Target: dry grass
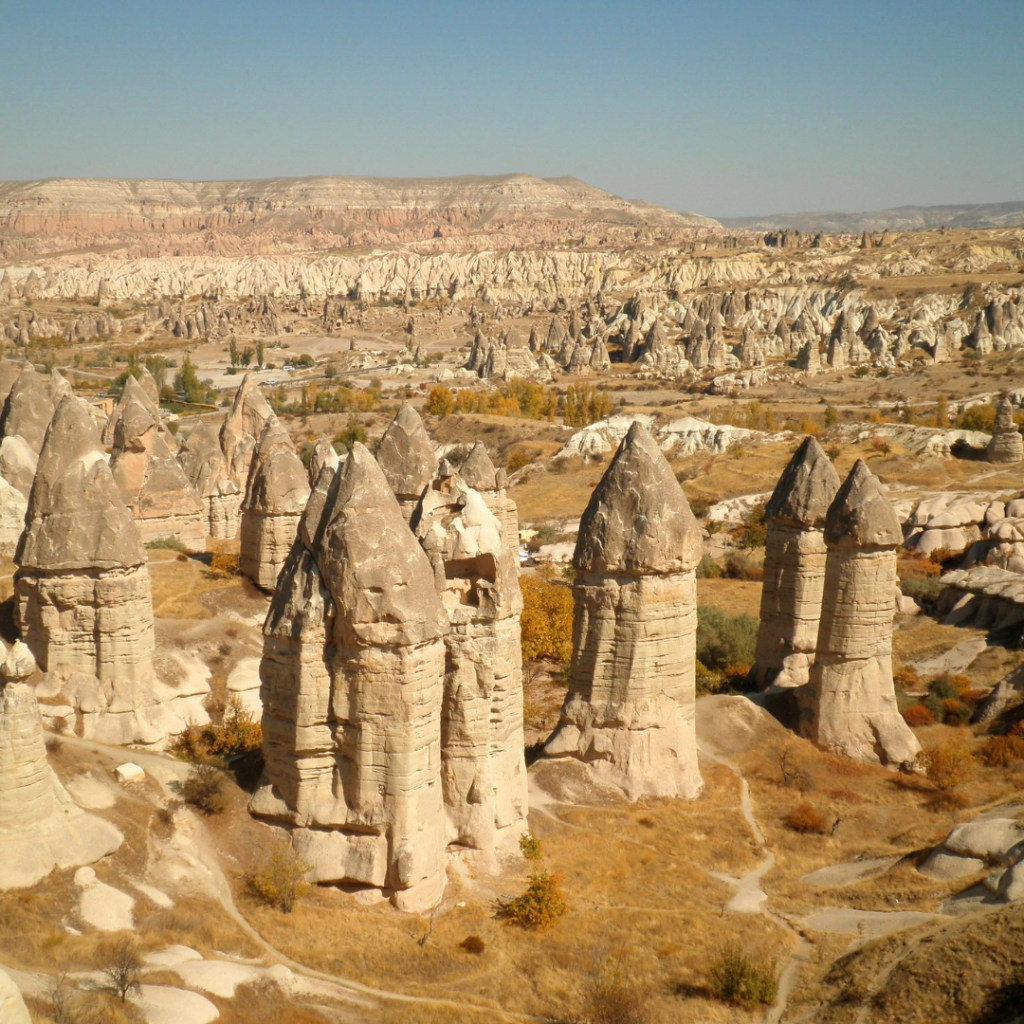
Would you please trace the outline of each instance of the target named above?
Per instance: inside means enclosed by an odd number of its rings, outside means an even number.
[[[699,605],[709,605],[733,616],[747,614],[756,618],[759,616],[762,585],[758,582],[723,579],[702,579],[697,579],[697,596]]]

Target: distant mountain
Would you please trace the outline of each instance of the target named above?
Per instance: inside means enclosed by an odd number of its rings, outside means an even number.
[[[672,238],[698,228],[718,228],[717,221],[637,201],[626,200],[574,178],[543,179],[524,174],[423,179],[351,177],[318,177],[220,181],[81,179],[50,179],[22,182],[0,182],[0,235],[26,239],[58,238],[85,245],[102,240],[162,236],[186,240],[212,234],[220,238],[286,240],[309,246],[352,245],[467,239],[494,246],[548,242],[585,235],[597,238]]]
[[[719,218],[723,227],[736,230],[763,230],[784,229],[838,233],[888,230],[918,230],[938,228],[944,226],[954,228],[998,228],[1024,225],[1024,201],[987,204],[927,206],[905,206],[878,211],[855,213],[833,212],[809,212],[755,217]]]

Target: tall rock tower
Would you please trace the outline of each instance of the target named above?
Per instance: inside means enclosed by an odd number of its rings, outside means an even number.
[[[827,551],[823,602],[815,661],[811,669],[812,706],[806,734],[824,749],[866,762],[897,766],[914,759],[921,746],[897,709],[891,664],[892,630],[896,591],[896,549],[902,542],[902,530],[891,504],[863,461],[858,460],[833,500],[826,517],[824,535]]]
[[[703,784],[697,766],[695,727],[696,568],[702,553],[701,534],[683,493],[656,442],[640,424],[634,423],[594,492],[581,520],[573,562],[577,573],[574,586],[575,615],[570,686],[558,726],[544,749],[549,757],[575,757],[588,764],[599,780],[619,788],[632,800],[645,796],[695,796]]]
[[[438,468],[438,460],[421,418],[411,403],[406,402],[400,408],[395,418],[382,436],[377,452],[377,460],[398,502],[406,521],[410,520],[422,495]]]
[[[279,579],[264,628],[265,644],[261,669],[266,776],[250,804],[254,813],[292,825],[292,842],[318,881],[355,884],[380,889],[401,909],[420,910],[436,904],[445,882],[445,825],[442,798],[440,737],[447,617],[435,588],[432,566],[411,531],[380,468],[365,447],[357,443],[340,470],[323,469],[299,526],[298,537]]]
[[[823,533],[825,515],[839,487],[839,478],[830,460],[813,437],[806,437],[787,465],[766,507],[767,530],[766,551],[754,674],[759,686],[793,687],[806,684],[816,648],[825,572],[826,550]]]
[[[519,590],[517,549],[509,550],[503,539],[502,525],[483,498],[442,462],[438,477],[426,491],[415,516],[415,533],[433,565],[435,584],[449,619],[441,725],[442,774],[448,842],[476,852],[485,867],[493,867],[497,856],[516,852],[521,834],[527,830],[527,780],[524,756],[522,663],[520,636],[521,595]]]

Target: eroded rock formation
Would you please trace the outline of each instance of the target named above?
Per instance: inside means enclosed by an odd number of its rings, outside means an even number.
[[[143,544],[158,538],[176,538],[190,551],[204,551],[208,524],[198,495],[169,447],[151,402],[139,383],[129,377],[117,411],[111,417],[113,425],[110,467],[113,478],[136,523]]]
[[[438,460],[421,418],[411,403],[406,402],[400,408],[395,418],[382,436],[377,452],[377,460],[398,502],[406,521],[410,520],[425,489],[437,470]]]
[[[239,524],[241,490],[230,475],[221,445],[220,434],[215,424],[207,420],[195,427],[183,443],[178,455],[178,461],[199,498],[204,512],[207,534],[213,539],[229,539],[236,536]]]
[[[495,857],[514,852],[527,825],[527,794],[524,756],[522,670],[519,619],[523,601],[519,592],[517,551],[505,546],[501,523],[481,496],[443,463],[438,476],[423,496],[414,520],[416,535],[432,563],[436,586],[449,620],[441,727],[442,782],[449,843],[476,853],[485,865],[493,865]]]
[[[823,534],[825,516],[839,486],[839,479],[829,459],[813,437],[807,437],[787,465],[766,507],[767,534],[763,584],[754,674],[759,686],[801,686],[807,682],[817,642],[825,573],[826,549]]]
[[[466,484],[481,494],[488,507],[501,522],[503,542],[506,550],[517,553],[519,548],[519,526],[517,505],[507,493],[507,476],[504,470],[499,470],[495,468],[484,444],[478,441],[474,445],[469,454],[459,469],[459,475]]]
[[[82,811],[63,788],[47,762],[40,711],[31,680],[37,667],[29,649],[19,641],[10,651],[0,642],[0,855],[0,889],[31,887],[55,868],[65,869],[94,862],[118,849],[124,837],[108,822]]]
[[[824,535],[827,552],[823,603],[815,659],[810,674],[812,704],[806,727],[808,736],[825,749],[866,762],[897,766],[913,761],[921,746],[897,709],[891,665],[892,631],[896,590],[896,549],[902,541],[902,530],[891,504],[863,461],[859,459],[835,496],[826,516]]]
[[[196,694],[184,694],[155,680],[153,669],[154,637],[151,588],[146,556],[137,528],[108,467],[90,410],[73,396],[62,399],[46,434],[28,507],[26,530],[15,555],[15,620],[22,637],[46,675],[36,690],[40,698],[55,706],[46,710],[55,716],[77,718],[81,735],[110,742],[157,744],[184,728],[190,718],[199,723],[208,720]]]
[[[995,463],[1018,463],[1024,460],[1024,441],[1014,419],[1014,407],[1008,398],[1003,398],[998,408],[993,434],[986,453],[987,461]]]
[[[293,549],[281,574],[264,628],[265,644],[261,666],[265,777],[251,804],[253,812],[291,826],[293,845],[311,866],[314,880],[362,885],[387,892],[399,908],[417,910],[436,904],[445,884],[445,826],[442,796],[440,735],[447,616],[436,592],[431,564],[409,528],[381,469],[364,446],[357,443],[337,474],[325,468],[310,497]]]
[[[600,780],[622,790],[631,801],[643,796],[694,796],[701,788],[694,731],[696,603],[695,570],[702,553],[701,534],[681,489],[656,442],[639,423],[633,423],[594,493],[581,521],[573,563],[576,568],[574,646],[569,690],[557,729],[544,748],[546,756],[581,758]]]
[[[252,462],[241,511],[239,569],[263,590],[273,590],[296,537],[298,523],[310,494],[308,478],[288,433],[273,414],[264,425]]]

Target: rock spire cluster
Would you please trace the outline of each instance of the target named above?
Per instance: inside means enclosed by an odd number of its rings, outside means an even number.
[[[558,727],[545,746],[546,756],[578,758],[590,767],[597,779],[624,792],[631,801],[644,796],[695,796],[702,786],[696,757],[695,718],[696,567],[702,554],[701,534],[683,493],[656,442],[638,422],[633,424],[595,491],[582,517],[573,563],[576,570],[574,644],[569,690]]]
[[[825,516],[839,486],[839,478],[827,455],[813,437],[806,437],[788,464],[766,506],[767,538],[754,675],[760,686],[792,687],[807,684],[817,642],[825,573],[826,551],[823,533]]]
[[[896,766],[912,762],[921,747],[897,708],[891,662],[893,620],[896,590],[896,549],[902,542],[902,529],[891,504],[863,461],[859,459],[835,496],[826,514],[824,536],[827,552],[824,587],[828,600],[823,601],[815,659],[810,672],[811,705],[805,733],[819,745],[836,753],[864,761]]]

